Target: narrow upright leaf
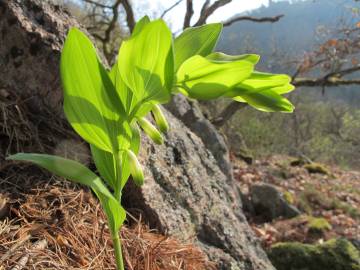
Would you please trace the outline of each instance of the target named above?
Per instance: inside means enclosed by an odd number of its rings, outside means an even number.
[[[67,36],[61,56],[61,77],[64,89],[64,110],[67,118],[76,132],[88,142],[95,145],[102,150],[111,152],[117,150],[118,146],[117,136],[121,133],[121,126],[124,119],[124,109],[117,95],[113,85],[106,71],[97,57],[95,49],[90,41],[82,32],[75,28],[72,28]]]

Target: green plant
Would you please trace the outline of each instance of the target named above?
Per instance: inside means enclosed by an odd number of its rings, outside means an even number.
[[[77,162],[59,157],[41,154],[19,153],[8,157],[13,160],[30,161],[56,174],[78,183],[89,186],[99,199],[107,217],[113,241],[118,269],[124,269],[120,242],[118,233],[126,217],[126,213],[121,204],[122,190],[131,174],[134,183],[141,186],[144,180],[143,172],[136,156],[139,152],[140,142],[139,126],[157,145],[163,143],[163,137],[156,127],[145,117],[151,112],[160,131],[164,133],[170,128],[161,110],[160,105],[168,102],[172,94],[181,93],[191,98],[208,100],[224,96],[232,98],[240,102],[246,102],[259,110],[291,112],[293,108],[292,104],[280,95],[293,90],[289,76],[254,72],[254,66],[259,60],[258,55],[245,55],[231,56],[216,52],[212,53],[222,28],[222,24],[211,24],[196,28],[187,29],[173,41],[172,33],[162,20],[150,21],[148,17],[144,17],[137,24],[130,38],[122,43],[117,61],[110,71],[106,70],[97,56],[96,51],[89,39],[79,29],[71,29],[65,42],[61,57],[61,75],[64,91],[64,109],[66,117],[76,132],[90,144],[91,151],[99,176]]]

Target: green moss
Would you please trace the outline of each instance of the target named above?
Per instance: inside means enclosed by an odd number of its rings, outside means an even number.
[[[360,220],[360,209],[356,208],[345,202],[343,202],[336,198],[330,198],[325,196],[320,192],[313,186],[309,184],[304,191],[299,194],[298,199],[298,204],[299,208],[308,214],[312,216],[313,211],[317,209],[322,208],[327,210],[340,209],[346,214],[350,216],[355,219]]]
[[[330,172],[322,165],[318,163],[312,163],[308,164],[305,164],[304,167],[309,173],[317,173],[321,174],[330,175]]]
[[[321,234],[328,230],[331,230],[332,228],[332,227],[326,219],[322,218],[318,218],[310,217],[309,220],[308,226],[309,232],[314,233]]]
[[[321,244],[314,245],[298,243],[280,243],[273,245],[268,253],[270,259],[276,268],[278,270],[355,270],[360,270],[360,252],[348,241],[344,239],[333,239]]]
[[[283,191],[283,196],[286,202],[288,202],[290,204],[294,204],[294,198],[292,194],[290,192],[286,191],[284,193]]]

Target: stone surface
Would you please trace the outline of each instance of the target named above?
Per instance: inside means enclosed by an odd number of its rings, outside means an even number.
[[[131,184],[129,195],[125,200],[128,209],[142,209],[147,219],[153,227],[184,240],[193,238],[207,253],[210,258],[220,263],[219,269],[273,269],[266,256],[248,225],[240,207],[239,196],[235,193],[236,189],[228,181],[227,177],[223,174],[211,152],[206,149],[201,139],[188,129],[177,119],[167,113],[171,128],[165,140],[165,145],[155,147],[147,138],[143,137],[143,145],[140,157],[141,163],[145,165],[145,184],[140,190]]]
[[[188,128],[168,112],[171,130],[167,136],[165,145],[156,147],[144,137],[141,157],[141,161],[145,167],[146,182],[141,190],[129,186],[129,198],[123,198],[130,212],[135,207],[144,213],[143,220],[161,231],[185,240],[193,239],[211,258],[219,263],[219,269],[264,270],[275,270],[266,255],[247,223],[242,211],[238,191],[233,185],[227,148],[221,137],[195,106],[188,106],[188,102],[183,98],[179,98],[184,103],[172,111],[192,128]],[[54,125],[54,119],[63,118],[62,109],[62,92],[60,87],[59,72],[60,51],[67,31],[71,26],[78,26],[77,22],[59,7],[50,7],[42,0],[6,0],[0,2],[0,68],[1,72],[0,81],[1,96],[17,96],[17,109],[25,114],[30,113],[37,117],[26,117],[33,126],[29,134],[30,140],[25,142],[29,151],[37,152],[56,153],[56,147],[62,140],[74,137],[73,132],[64,124],[63,128],[68,129],[60,132]],[[38,147],[32,140],[41,141],[42,148]],[[200,134],[201,139],[192,132],[192,130]],[[10,138],[4,138],[5,143]]]
[[[0,0],[0,68],[1,72],[0,81],[0,88],[6,89],[10,94],[16,94],[26,101],[35,110],[52,109],[62,115],[62,109],[60,105],[62,100],[61,90],[61,84],[59,78],[59,61],[61,48],[69,28],[74,26],[79,27],[77,21],[68,14],[59,6],[51,6],[40,0]]]
[[[173,97],[172,102],[166,105],[166,107],[173,115],[179,119],[192,131],[201,139],[203,143],[210,151],[216,159],[219,166],[223,173],[227,176],[230,183],[233,179],[231,162],[230,161],[229,150],[227,146],[223,137],[219,133],[216,128],[212,125],[210,121],[204,117],[198,105],[197,101],[191,101],[181,95],[177,95]]]
[[[264,184],[255,184],[251,187],[250,192],[250,196],[253,207],[256,215],[262,216],[266,221],[270,221],[276,218],[280,217],[291,218],[301,214],[301,212],[295,207],[287,202],[281,192],[277,190],[275,186],[268,184]]]

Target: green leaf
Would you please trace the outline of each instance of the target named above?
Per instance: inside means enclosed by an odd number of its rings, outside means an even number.
[[[216,52],[209,54],[206,58],[215,62],[231,62],[239,60],[245,60],[250,62],[254,65],[255,65],[259,62],[260,58],[260,56],[255,54],[251,54],[235,55],[229,55],[219,52]]]
[[[183,33],[176,38],[174,42],[175,60],[175,71],[177,71],[181,64],[189,58],[196,55],[206,56],[212,52],[216,45],[222,29],[222,24],[218,23],[213,24],[208,24],[198,27],[191,28],[187,28]]]
[[[98,197],[107,215],[111,230],[116,231],[121,227],[126,217],[125,211],[117,200],[113,196],[106,187],[99,177],[83,165],[75,161],[56,156],[42,154],[22,153],[18,153],[7,158],[7,159],[21,161],[28,161],[46,169],[55,174],[66,178],[76,183],[79,183],[90,187]]]
[[[154,119],[161,132],[165,133],[168,132],[169,128],[169,125],[164,114],[163,113],[159,105],[154,105],[152,109],[152,114],[153,112]]]
[[[163,139],[161,133],[145,118],[139,118],[137,119],[139,124],[146,134],[151,138],[153,142],[159,145],[163,144]]]
[[[162,20],[156,20],[142,26],[140,30],[128,40],[123,42],[120,49],[118,59],[118,66],[122,79],[131,90],[139,102],[151,100],[161,103],[167,102],[170,97],[170,93],[173,77],[173,64],[172,41],[172,35],[169,29]]]
[[[124,108],[106,71],[97,57],[95,49],[90,40],[78,29],[72,28],[69,33],[66,40],[62,51],[60,69],[62,82],[64,89],[64,110],[68,120],[77,133],[88,142],[105,151],[114,152],[118,149],[119,139],[123,144],[127,137],[126,133],[121,135],[123,122],[125,117]]]
[[[132,34],[133,36],[139,33],[144,27],[146,25],[151,22],[150,21],[150,20],[148,16],[145,16],[143,17],[137,22],[135,26]]]
[[[130,170],[126,155],[123,150],[119,150],[119,160],[120,166],[117,167],[115,155],[108,152],[102,150],[98,148],[94,145],[90,145],[93,158],[96,166],[101,176],[109,185],[113,190],[122,189],[125,185],[128,179],[130,174]],[[136,155],[139,151],[141,141],[139,129],[136,123],[131,124],[131,143],[130,148]],[[121,168],[119,172],[117,171]]]
[[[223,61],[214,61],[198,55],[190,58],[182,64],[177,73],[177,86],[180,92],[192,98],[207,100],[217,98],[223,95],[232,88],[250,76],[253,70],[253,63],[247,60]]]
[[[238,97],[234,97],[233,99],[240,102],[245,102],[257,109],[261,111],[270,112],[293,112],[294,106],[284,97],[271,90],[266,90],[264,91],[258,92],[245,94]]]
[[[116,188],[117,179],[116,170],[117,172],[116,165],[116,161],[113,154],[106,151],[104,151],[100,149],[94,145],[90,144],[90,147],[93,159],[97,169],[100,174],[100,175],[108,184],[111,188],[115,190]]]

